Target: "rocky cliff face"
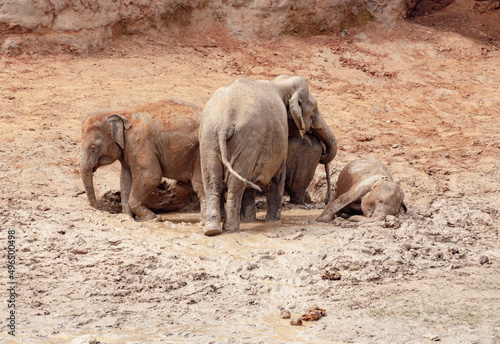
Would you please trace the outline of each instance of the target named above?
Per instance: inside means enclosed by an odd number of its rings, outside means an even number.
[[[406,12],[416,0],[307,0],[303,1],[281,0],[136,0],[2,0],[0,4],[0,41],[1,53],[15,55],[24,52],[51,52],[64,51],[83,54],[101,49],[114,37],[124,34],[145,33],[152,29],[165,30],[179,29],[196,26],[203,29],[216,24],[225,28],[239,39],[273,39],[282,34],[292,34],[305,35],[336,31],[373,21],[380,21],[392,27]]]

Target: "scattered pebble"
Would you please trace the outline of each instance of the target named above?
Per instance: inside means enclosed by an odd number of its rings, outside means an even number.
[[[326,314],[326,313],[325,309],[321,309],[316,305],[312,306],[307,312],[301,315],[301,319],[305,321],[316,321]]]
[[[479,262],[482,265],[487,264],[491,263],[490,262],[488,257],[483,255],[483,256],[480,257]]]
[[[340,280],[341,278],[341,274],[337,271],[332,272],[328,271],[324,271],[326,272],[321,276],[322,279],[333,280]]]
[[[291,318],[291,314],[290,311],[286,310],[282,310],[280,313],[280,317],[284,319],[289,319]]]

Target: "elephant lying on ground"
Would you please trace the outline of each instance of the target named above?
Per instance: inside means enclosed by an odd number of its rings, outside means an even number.
[[[383,219],[388,215],[395,215],[399,212],[401,207],[406,211],[406,208],[403,202],[404,197],[404,193],[394,181],[390,173],[384,165],[378,159],[370,157],[365,159],[356,160],[349,163],[342,170],[338,178],[335,199],[329,203],[323,212],[317,219],[317,221],[324,222],[329,222],[337,215],[342,212],[349,210],[361,210],[365,217],[361,216],[353,216],[349,219],[356,221],[362,221],[368,218],[371,220],[379,220]]]
[[[92,114],[83,119],[82,136],[81,172],[85,191],[92,206],[96,208],[97,202],[93,185],[93,173],[101,166],[108,165],[119,159],[122,166],[120,179],[121,189],[122,211],[141,221],[162,219],[144,206],[144,201],[161,181],[162,177],[183,181],[191,181],[194,190],[200,199],[202,214],[204,209],[204,196],[199,159],[199,144],[197,134],[201,112],[201,108],[175,100],[167,100],[115,112]]]
[[[239,79],[228,86],[219,88],[207,103],[203,111],[199,133],[203,182],[206,198],[207,221],[204,231],[206,235],[215,235],[222,232],[220,206],[223,183],[227,185],[226,217],[223,226],[226,231],[239,230],[240,214],[243,195],[246,185],[258,190],[266,188],[267,206],[266,221],[280,221],[286,169],[285,165],[288,146],[288,114],[302,136],[311,129],[323,132],[326,125],[317,108],[317,101],[309,92],[306,80],[300,77],[281,76],[271,81],[260,80],[254,81]],[[328,150],[322,159],[326,160],[330,159],[332,152]]]

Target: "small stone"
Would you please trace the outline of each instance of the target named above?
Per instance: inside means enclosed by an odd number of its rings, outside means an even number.
[[[321,278],[327,280],[340,280],[341,278],[341,274],[337,271],[331,272],[326,270],[324,274],[322,274]]]
[[[385,217],[385,221],[388,222],[392,221],[392,222],[396,221],[396,217],[393,215],[388,215]]]
[[[299,318],[292,318],[290,322],[291,325],[294,326],[301,326],[302,324],[302,320]]]
[[[428,334],[427,337],[432,341],[440,341],[441,339],[438,335],[430,334]]]
[[[316,321],[326,314],[326,310],[325,309],[321,309],[316,305],[314,305],[305,313],[301,315],[301,319],[307,321]]]
[[[482,265],[487,264],[491,263],[490,262],[488,257],[483,255],[483,256],[480,257],[479,262]]]
[[[280,317],[284,319],[289,319],[291,318],[291,314],[290,311],[286,310],[282,310],[280,313]]]

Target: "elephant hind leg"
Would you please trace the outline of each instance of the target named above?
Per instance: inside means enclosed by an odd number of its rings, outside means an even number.
[[[246,188],[244,192],[243,198],[241,204],[241,222],[251,222],[256,221],[256,217],[255,196],[255,189],[251,188]]]
[[[268,187],[267,194],[267,204],[266,221],[281,221],[282,200],[283,200],[284,187],[286,176],[286,169],[284,161],[272,179]]]
[[[228,176],[227,186],[226,213],[226,218],[223,225],[224,230],[230,232],[239,231],[240,220],[240,216],[242,200],[245,189],[245,183],[237,177],[232,174]]]
[[[202,223],[204,222],[203,229],[205,235],[210,236],[217,235],[222,233],[221,218],[221,198],[223,187],[223,167],[221,161],[217,157],[215,153],[201,156],[202,174],[204,192],[205,202],[204,210],[205,214],[203,214],[203,207],[202,210],[202,216],[204,216]],[[211,151],[210,147],[205,147],[201,145],[200,149],[210,152]]]

